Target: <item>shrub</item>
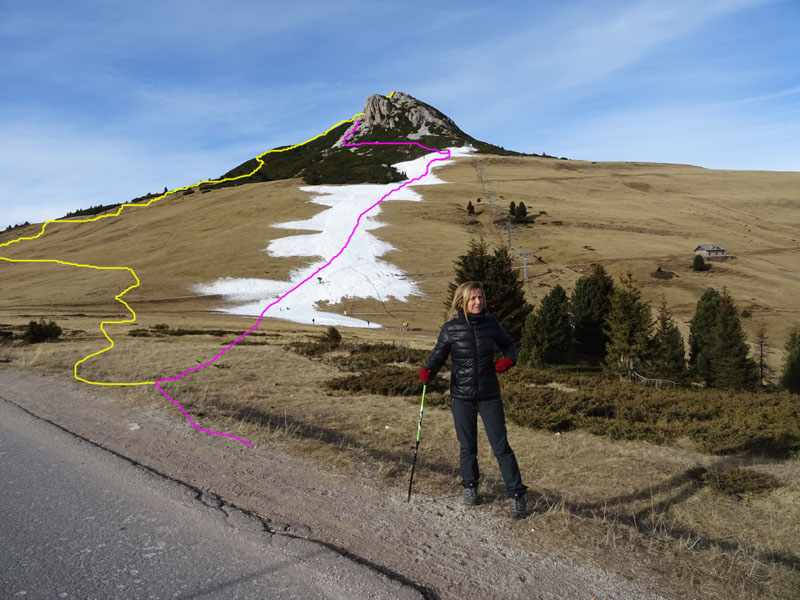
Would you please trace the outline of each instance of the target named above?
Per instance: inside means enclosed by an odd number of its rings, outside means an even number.
[[[335,350],[340,346],[342,339],[341,335],[335,327],[329,326],[325,333],[319,336],[315,341],[307,342],[296,342],[289,345],[289,348],[299,354],[310,357],[319,357],[328,352]]]
[[[335,327],[331,326],[327,328],[325,335],[323,335],[322,340],[326,342],[333,348],[337,347],[341,344],[342,337],[339,331]]]
[[[640,440],[663,444],[685,437],[694,440],[701,450],[713,454],[789,458],[800,452],[800,413],[792,396],[788,393],[776,394],[741,392],[722,392],[710,389],[698,390],[683,388],[659,390],[628,382],[610,380],[593,373],[578,372],[572,367],[533,369],[519,365],[503,376],[502,385],[505,410],[508,419],[522,426],[555,431],[581,430],[615,439]],[[542,386],[554,380],[573,390]]]
[[[421,392],[421,384],[419,380],[418,373],[416,369],[391,366],[382,366],[362,374],[345,376],[336,378],[326,383],[326,388],[332,391],[365,394],[374,394],[390,396],[418,396]]]
[[[31,320],[21,338],[26,342],[32,344],[44,342],[58,339],[62,333],[62,329],[53,321],[46,322],[42,318],[38,323]]]
[[[782,483],[772,475],[744,468],[730,468],[723,471],[708,471],[701,476],[701,480],[717,491],[726,494],[737,494],[761,492],[781,487]]]
[[[407,347],[388,344],[362,344],[348,347],[350,351],[350,356],[336,356],[330,360],[340,368],[351,371],[363,371],[391,363],[405,363],[420,365],[428,358],[430,351],[413,349]]]

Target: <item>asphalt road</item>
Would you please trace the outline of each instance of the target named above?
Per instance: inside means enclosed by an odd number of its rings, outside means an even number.
[[[270,533],[260,520],[227,506],[214,498],[153,474],[29,414],[0,397],[0,598],[135,599],[143,598],[211,599],[414,598],[421,595],[415,590],[315,542]]]

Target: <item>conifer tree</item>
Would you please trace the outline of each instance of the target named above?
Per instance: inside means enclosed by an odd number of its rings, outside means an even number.
[[[782,387],[795,394],[800,394],[800,332],[796,328],[790,334],[785,346],[786,354],[784,361],[780,382]]]
[[[709,346],[710,386],[727,389],[745,389],[752,390],[757,388],[759,383],[757,365],[749,356],[749,347],[746,342],[746,338],[741,326],[739,315],[733,300],[728,291],[724,289],[719,298],[719,304],[714,325],[710,332]]]
[[[467,211],[469,215],[474,215],[475,211],[474,206],[471,202],[472,201],[468,201],[467,207]]]
[[[534,356],[532,339],[534,339],[536,326],[536,311],[532,310],[527,316],[524,323],[521,335],[520,342],[518,349],[518,363],[525,365],[533,365],[538,364],[538,357]]]
[[[703,271],[708,269],[703,258],[700,254],[694,256],[692,267],[693,271]]]
[[[512,218],[515,217],[516,213],[516,206],[514,201],[511,201],[509,207],[509,213]]]
[[[640,291],[634,286],[632,275],[629,271],[621,277],[610,298],[610,309],[605,322],[605,331],[609,341],[606,347],[605,368],[608,372],[626,376],[649,358],[649,350],[650,334],[653,324],[650,305],[642,299]]]
[[[708,383],[711,377],[709,347],[710,349],[710,333],[716,321],[720,300],[720,295],[714,288],[708,288],[697,302],[695,313],[690,323],[689,347],[690,345],[689,363],[697,378]]]
[[[613,281],[600,264],[593,264],[591,273],[580,278],[577,282],[570,299],[570,313],[576,351],[584,355],[600,359],[604,356],[607,338],[603,328],[605,319],[610,307],[610,296],[613,291]]]
[[[568,310],[568,298],[562,286],[556,285],[544,298],[537,310],[530,314],[526,320],[525,326],[520,344],[520,354],[522,362],[536,366],[566,362],[571,354],[572,343],[571,328]]]
[[[525,301],[523,284],[518,272],[513,266],[510,254],[505,246],[498,247],[491,256],[485,242],[472,240],[467,253],[455,260],[455,281],[448,284],[446,307],[449,311],[456,286],[466,281],[480,281],[484,284],[487,300],[486,310],[497,318],[505,330],[518,342],[527,316],[533,308]]]
[[[767,364],[766,359],[768,344],[767,329],[765,323],[761,322],[756,332],[755,343],[756,354],[759,373],[759,380],[762,385],[771,385],[771,380],[773,373],[771,367]]]
[[[649,377],[665,379],[677,382],[682,382],[686,374],[686,367],[684,341],[666,305],[666,299],[662,297],[662,301],[655,322],[655,329],[651,344],[650,358],[647,364],[647,372]]]
[[[523,325],[527,316],[532,310],[532,306],[525,300],[524,285],[518,269],[514,269],[512,259],[507,248],[504,244],[496,248],[491,258],[489,275],[485,281],[489,312],[495,315],[503,327],[514,339],[518,343],[520,339]]]
[[[525,223],[527,216],[527,208],[524,202],[520,202],[516,207],[515,216],[515,220],[520,223]]]

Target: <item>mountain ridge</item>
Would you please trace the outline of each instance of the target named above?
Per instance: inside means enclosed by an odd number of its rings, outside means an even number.
[[[395,143],[399,145],[345,146],[344,139],[353,127],[352,122],[343,123],[308,144],[281,152],[270,152],[251,159],[226,172],[220,179],[233,179],[252,172],[259,166],[259,159],[265,164],[250,177],[231,181],[203,184],[210,189],[300,177],[309,185],[327,184],[390,183],[404,180],[406,176],[391,165],[418,158],[429,152],[428,148],[440,148],[471,145],[478,153],[505,156],[526,156],[522,153],[508,150],[476,139],[463,131],[442,111],[403,92],[394,92],[391,96],[373,95],[366,100],[363,115],[349,138],[349,143],[366,144],[374,142]],[[417,144],[399,144],[411,141]]]

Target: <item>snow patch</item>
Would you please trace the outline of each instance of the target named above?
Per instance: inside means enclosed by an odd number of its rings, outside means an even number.
[[[316,262],[290,272],[289,281],[248,278],[222,278],[212,283],[195,285],[192,290],[199,295],[220,295],[234,305],[218,309],[225,313],[260,316],[265,307],[309,277],[340,251],[356,224],[358,217],[401,183],[382,185],[365,184],[336,186],[332,185],[307,186],[300,189],[314,194],[310,201],[329,208],[309,219],[274,224],[273,227],[316,232],[273,240],[264,250],[268,255],[280,257],[321,257]],[[376,328],[380,326],[373,322],[318,309],[318,303],[337,304],[348,298],[373,298],[383,302],[391,298],[406,302],[410,296],[421,296],[418,286],[399,269],[379,257],[396,248],[369,233],[385,225],[377,220],[381,209],[378,203],[363,217],[347,248],[336,260],[311,279],[293,291],[270,309],[266,316],[307,324]],[[423,179],[390,194],[385,200],[421,201],[422,197],[411,188],[421,185],[436,185],[444,182],[431,172]],[[429,162],[440,155],[431,153],[420,158],[395,164],[395,168],[406,173],[409,180],[423,175]],[[468,146],[463,148],[450,148],[451,158],[469,156],[475,149]],[[431,170],[452,161],[437,161],[431,165]]]

